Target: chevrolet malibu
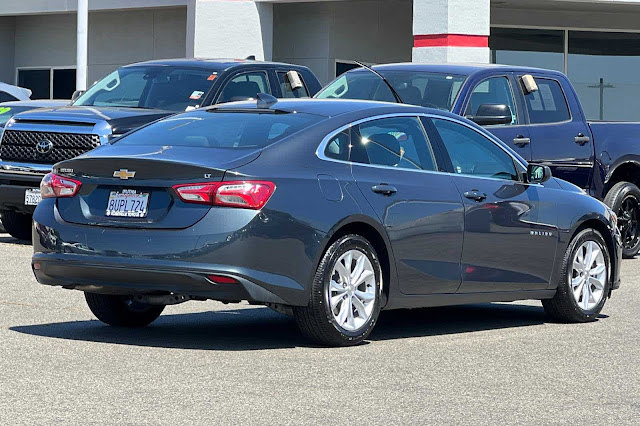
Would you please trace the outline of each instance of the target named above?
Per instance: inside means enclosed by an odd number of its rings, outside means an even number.
[[[422,107],[367,101],[323,100],[278,100],[262,94],[256,102],[231,103],[168,117],[74,159],[58,163],[41,184],[43,200],[34,213],[32,268],[39,283],[83,291],[88,305],[99,320],[114,326],[146,326],[158,317],[166,305],[192,300],[247,301],[293,315],[303,334],[325,345],[354,345],[368,338],[382,310],[525,299],[540,299],[550,318],[568,323],[594,321],[619,282],[621,248],[615,213],[568,182],[552,178],[547,166],[529,164],[485,130],[457,115]]]

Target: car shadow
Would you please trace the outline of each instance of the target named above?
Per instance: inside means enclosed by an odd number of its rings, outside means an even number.
[[[9,243],[21,245],[32,245],[31,241],[21,240],[14,238],[7,234],[4,235],[0,234],[0,243]]]
[[[276,313],[267,308],[258,307],[187,314],[173,314],[163,315],[150,326],[138,329],[119,328],[107,326],[96,320],[14,326],[9,329],[23,334],[72,340],[152,347],[211,350],[239,351],[316,346],[300,334],[292,318]],[[369,340],[374,341],[455,334],[479,331],[539,325],[544,323],[545,315],[541,307],[503,304],[476,305],[391,311],[383,312]]]

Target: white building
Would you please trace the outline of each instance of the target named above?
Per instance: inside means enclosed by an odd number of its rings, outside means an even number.
[[[309,66],[324,84],[350,67],[349,60],[354,59],[370,63],[414,61],[494,62],[537,66],[565,71],[576,87],[590,118],[640,120],[640,82],[636,76],[640,67],[640,0],[339,0],[329,1],[269,0],[89,0],[87,76],[90,83],[120,65],[155,58],[184,57],[245,57],[292,62]],[[77,0],[3,0],[0,4],[0,81],[30,87],[36,97],[68,97],[76,86],[77,32]]]

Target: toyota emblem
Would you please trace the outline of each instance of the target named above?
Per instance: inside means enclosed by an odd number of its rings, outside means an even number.
[[[52,151],[53,147],[53,143],[50,141],[46,139],[39,141],[36,145],[35,150],[36,148],[37,153],[44,155],[48,154]]]

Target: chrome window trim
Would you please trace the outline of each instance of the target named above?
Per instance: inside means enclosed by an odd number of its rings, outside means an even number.
[[[336,129],[323,138],[316,150],[316,156],[321,160],[345,164],[384,169],[398,170],[412,172],[445,174],[455,176],[465,176],[490,180],[525,183],[531,185],[540,185],[526,182],[473,175],[438,171],[409,169],[371,164],[367,164],[335,159],[326,156],[324,152],[330,140],[331,140],[340,133],[356,125],[369,121],[387,118],[402,117],[422,117],[440,119],[451,121],[466,127],[474,131],[496,145],[516,163],[526,170],[527,166],[503,147],[498,141],[496,137],[491,134],[487,135],[481,132],[459,119],[452,117],[438,115],[430,113],[403,112],[399,113],[392,113],[373,116],[361,119],[342,126]],[[428,135],[425,130],[425,137],[430,144]]]

